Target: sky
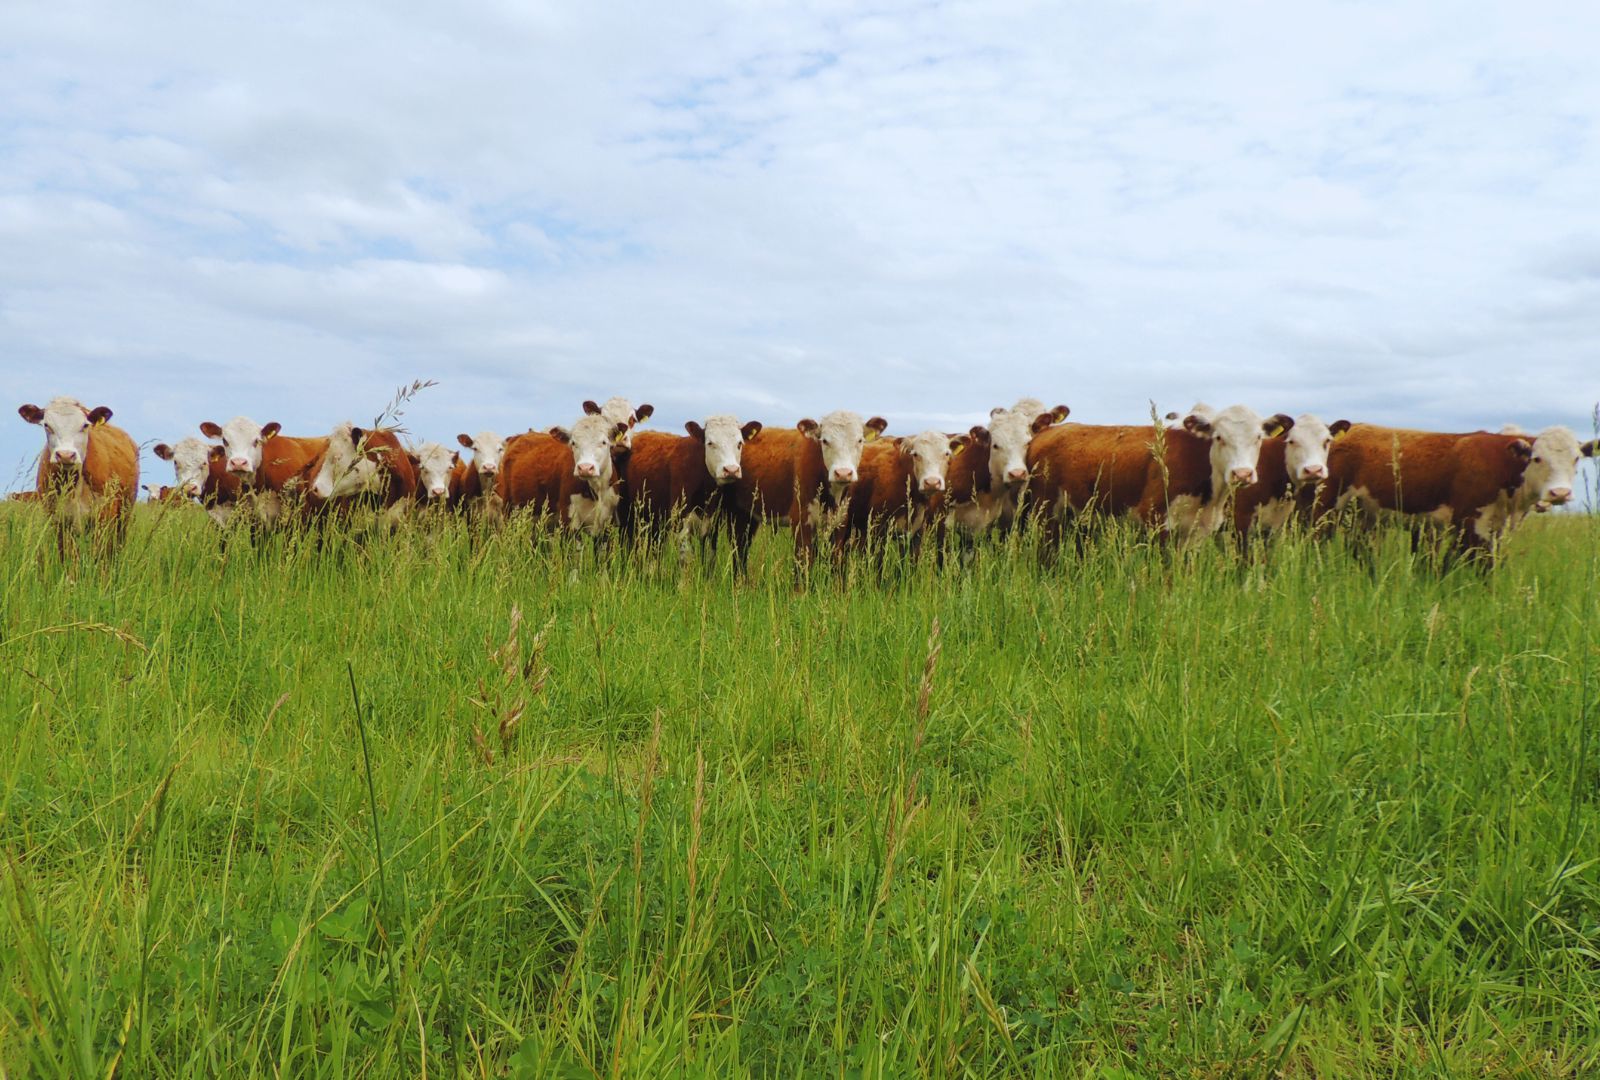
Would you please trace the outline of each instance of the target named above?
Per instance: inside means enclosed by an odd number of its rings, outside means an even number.
[[[841,407],[888,417],[892,432],[963,428],[1022,395],[1068,404],[1079,421],[1133,422],[1198,401],[1444,430],[1564,424],[1590,432],[1600,385],[1600,4],[1524,2],[863,3],[285,2],[266,5],[9,0],[0,7],[0,392],[0,487],[24,487],[43,436],[8,410],[62,393],[105,406],[146,447],[241,413],[301,435],[377,416],[402,383],[437,380],[405,405],[401,423],[418,439],[571,422],[585,398],[651,401],[662,430],[720,411],[779,425]],[[170,482],[171,468],[145,452],[146,482]]]

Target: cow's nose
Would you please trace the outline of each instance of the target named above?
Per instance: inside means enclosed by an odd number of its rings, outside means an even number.
[[[1569,500],[1572,493],[1570,488],[1566,487],[1560,487],[1558,488],[1551,488],[1548,492],[1548,497],[1549,501],[1557,505],[1563,504]]]
[[[1253,469],[1247,468],[1234,468],[1231,473],[1231,477],[1232,481],[1238,484],[1247,485],[1253,483],[1255,479],[1255,473]]]
[[[579,463],[576,468],[576,474],[581,477],[593,477],[597,475],[597,466],[592,463]]]
[[[1008,481],[1020,481],[1026,478],[1027,474],[1027,469],[1019,467],[1010,469],[1006,475]]]
[[[445,495],[448,490],[443,486],[435,485],[430,488],[430,494],[434,497],[441,497]]]
[[[484,475],[493,476],[497,473],[498,467],[496,464],[485,464],[479,466],[479,472]]]
[[[839,466],[833,469],[833,476],[835,480],[843,482],[853,482],[855,478],[855,469],[847,466]]]
[[[186,494],[192,497],[198,497],[201,492],[200,485],[193,483],[187,483],[183,489]]]
[[[57,449],[55,453],[56,460],[63,463],[76,461],[77,453],[74,449],[68,448]]]
[[[922,486],[925,490],[932,491],[941,491],[944,487],[944,480],[936,475],[923,478]]]
[[[742,473],[742,469],[740,465],[732,464],[722,466],[721,471],[721,475],[726,478],[732,479],[736,479],[740,477]]]
[[[230,471],[245,471],[248,467],[248,460],[242,457],[232,457],[229,461],[229,467]]]
[[[1321,479],[1326,477],[1326,467],[1319,464],[1308,465],[1303,468],[1303,475],[1308,479]]]

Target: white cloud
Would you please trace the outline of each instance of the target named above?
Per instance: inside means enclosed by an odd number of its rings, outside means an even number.
[[[111,404],[139,439],[174,438],[202,419],[247,412],[307,431],[375,412],[402,381],[439,378],[407,416],[419,434],[569,421],[583,398],[617,392],[661,405],[661,424],[731,408],[775,423],[841,406],[955,428],[1024,393],[1067,402],[1081,419],[1142,419],[1149,398],[1168,408],[1202,399],[1449,428],[1586,421],[1599,325],[1594,116],[1600,104],[1600,10],[1571,5],[1374,3],[1101,5],[1085,9],[1024,2],[625,5],[471,3],[436,9],[371,2],[240,11],[178,3],[162,19],[104,0],[58,0],[0,8],[8,55],[0,80],[0,386],[17,402],[69,392]],[[17,421],[0,426],[0,472],[33,452],[34,432]]]

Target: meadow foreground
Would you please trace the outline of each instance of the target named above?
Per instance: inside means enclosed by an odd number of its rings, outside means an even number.
[[[1043,569],[1027,536],[946,566],[814,568],[798,589],[784,532],[758,536],[748,581],[735,585],[727,550],[709,566],[618,547],[597,562],[589,544],[548,540],[530,553],[525,529],[403,528],[394,536],[239,536],[223,551],[200,509],[140,507],[116,557],[62,561],[42,514],[0,506],[0,1073],[22,1076],[472,1075],[1227,1076],[1592,1075],[1600,1066],[1600,755],[1600,520],[1567,514],[1529,523],[1495,571],[1433,569],[1388,534],[1370,563],[1291,534],[1250,562],[1215,544],[1171,554],[1120,530]]]

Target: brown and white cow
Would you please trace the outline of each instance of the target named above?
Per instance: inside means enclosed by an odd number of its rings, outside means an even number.
[[[970,433],[951,436],[931,429],[914,436],[881,439],[863,448],[858,478],[849,496],[846,517],[847,535],[852,542],[860,543],[870,539],[881,541],[891,536],[909,539],[914,554],[919,546],[923,532],[938,516],[943,506],[952,456],[967,449],[974,439]]]
[[[460,464],[460,454],[438,443],[430,441],[417,445],[408,455],[416,477],[416,490],[418,499],[425,504],[446,505],[450,500],[453,473]]]
[[[286,505],[304,498],[310,485],[312,470],[326,452],[327,437],[284,437],[277,421],[261,425],[246,417],[237,416],[222,426],[207,420],[198,429],[209,438],[221,440],[221,446],[212,446],[211,453],[220,457],[229,473],[240,481],[240,509],[247,508],[250,519],[269,525],[282,521]]]
[[[217,448],[190,435],[172,445],[158,443],[152,448],[156,457],[172,464],[175,471],[175,484],[170,488],[162,487],[157,497],[164,502],[169,500],[169,492],[174,493],[177,499],[199,501],[215,525],[226,526],[239,500],[242,480],[227,469],[223,454],[215,452]]]
[[[592,400],[587,400],[582,403],[583,414],[601,416],[613,423],[623,423],[627,429],[619,444],[625,449],[631,449],[633,428],[653,415],[653,406],[649,404],[642,404],[634,408],[626,398],[614,395],[602,404],[598,404]]]
[[[44,427],[46,440],[36,475],[36,494],[52,513],[57,523],[58,550],[65,554],[68,532],[80,529],[99,528],[105,545],[118,541],[125,532],[139,489],[138,449],[125,431],[109,423],[113,413],[106,405],[89,409],[72,397],[57,396],[43,408],[26,403],[17,412],[27,422]]]
[[[471,461],[458,459],[450,478],[449,503],[452,508],[480,515],[488,520],[497,520],[503,516],[503,503],[496,491],[496,483],[507,448],[519,436],[501,437],[495,432],[485,430],[472,437],[465,433],[458,434],[457,441],[463,447],[472,451]]]
[[[1567,503],[1573,497],[1579,459],[1596,455],[1596,442],[1581,443],[1568,427],[1550,427],[1532,439],[1522,434],[1427,432],[1357,424],[1335,443],[1328,459],[1329,476],[1315,503],[1319,516],[1354,502],[1370,524],[1382,511],[1447,526],[1464,551],[1473,552],[1489,549],[1525,516]]]
[[[1071,410],[1063,404],[1048,410],[1038,399],[1024,398],[1011,407],[992,408],[988,427],[972,427],[968,446],[951,465],[946,503],[949,522],[968,537],[977,536],[992,526],[1009,527],[1020,512],[1030,476],[1026,453],[1038,429],[1065,421]]]
[[[596,412],[584,416],[568,428],[552,427],[548,433],[528,432],[509,442],[497,480],[497,492],[508,510],[529,506],[538,516],[555,516],[563,530],[585,532],[598,538],[613,524],[620,499],[614,451],[619,450],[628,430],[625,423],[612,421]]]
[[[1058,538],[1061,525],[1078,514],[1091,513],[1110,517],[1128,516],[1177,539],[1213,532],[1223,523],[1221,511],[1231,493],[1257,482],[1257,460],[1264,437],[1293,427],[1294,421],[1282,413],[1264,420],[1246,406],[1233,406],[1212,414],[1190,413],[1181,428],[1067,424],[1050,427],[1045,416],[1036,421],[1036,435],[1026,457],[1033,476],[1032,489],[1048,542]]]
[[[1308,523],[1316,490],[1328,477],[1328,456],[1334,441],[1350,429],[1350,420],[1339,420],[1329,424],[1312,414],[1299,415],[1288,430],[1263,442],[1258,459],[1256,482],[1235,492],[1233,518],[1236,531],[1242,535],[1253,529],[1268,532],[1279,529],[1295,516]]]
[[[659,539],[671,522],[681,521],[691,535],[702,537],[714,534],[720,512],[720,493],[742,478],[742,456],[745,443],[761,432],[763,425],[757,420],[742,424],[732,415],[720,414],[708,417],[704,424],[688,420],[684,436],[653,432],[635,432],[632,447],[621,466],[619,525],[625,535],[642,528]]]
[[[339,424],[328,437],[322,454],[306,472],[310,477],[308,506],[313,509],[330,508],[341,511],[363,504],[386,512],[387,520],[394,521],[417,494],[416,472],[396,432],[382,428],[362,428],[348,421]]]
[[[743,572],[755,531],[762,521],[790,523],[794,533],[796,559],[802,564],[809,562],[818,529],[827,527],[840,551],[844,540],[841,510],[852,485],[856,482],[863,448],[885,430],[888,421],[876,416],[864,421],[859,414],[844,409],[825,415],[821,422],[803,418],[794,429],[765,428],[744,443],[741,475],[723,495],[734,541],[736,571]]]

